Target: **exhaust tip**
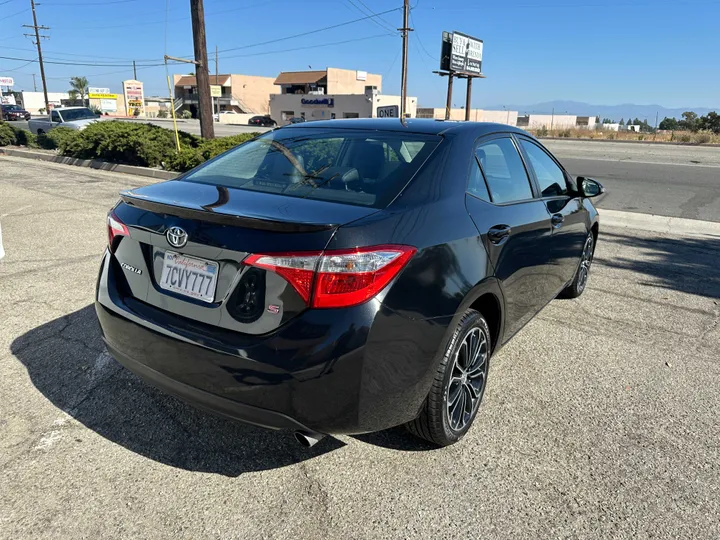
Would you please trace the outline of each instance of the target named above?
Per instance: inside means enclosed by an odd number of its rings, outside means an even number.
[[[317,433],[298,431],[294,433],[295,440],[304,447],[307,448],[311,448],[321,440],[323,439],[325,435]]]

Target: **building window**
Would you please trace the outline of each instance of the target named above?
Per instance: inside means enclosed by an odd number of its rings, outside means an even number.
[[[352,118],[360,118],[359,113],[350,112],[346,112],[344,113],[343,114],[343,118],[347,118],[345,119]]]

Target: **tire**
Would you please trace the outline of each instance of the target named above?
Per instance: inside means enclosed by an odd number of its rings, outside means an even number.
[[[454,331],[435,375],[431,388],[418,417],[406,425],[407,429],[416,436],[439,446],[447,446],[458,442],[469,430],[474,420],[483,397],[486,385],[490,358],[492,349],[491,336],[488,324],[478,311],[470,309],[463,315]],[[473,343],[477,344],[478,355],[474,359],[470,359],[466,351],[473,349]]]
[[[590,269],[594,254],[595,244],[595,236],[591,231],[586,239],[580,261],[573,280],[569,286],[560,293],[559,297],[569,299],[577,298],[582,295],[586,287],[589,276]]]

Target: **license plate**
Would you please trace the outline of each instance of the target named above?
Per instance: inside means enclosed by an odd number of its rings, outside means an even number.
[[[159,284],[161,288],[210,303],[214,300],[217,281],[218,264],[213,262],[183,255],[166,250],[164,258],[162,274]]]

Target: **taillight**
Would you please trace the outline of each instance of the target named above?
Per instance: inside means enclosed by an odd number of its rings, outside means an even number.
[[[123,236],[129,236],[129,231],[127,227],[117,216],[112,210],[107,216],[108,238],[108,246],[113,254],[117,246],[116,238]]]
[[[322,252],[271,254],[252,254],[244,260],[245,264],[270,270],[285,278],[296,290],[308,305],[317,308],[348,307],[360,304],[372,298],[384,288],[400,271],[417,251],[415,247],[395,245],[383,245],[344,250],[330,250]]]

